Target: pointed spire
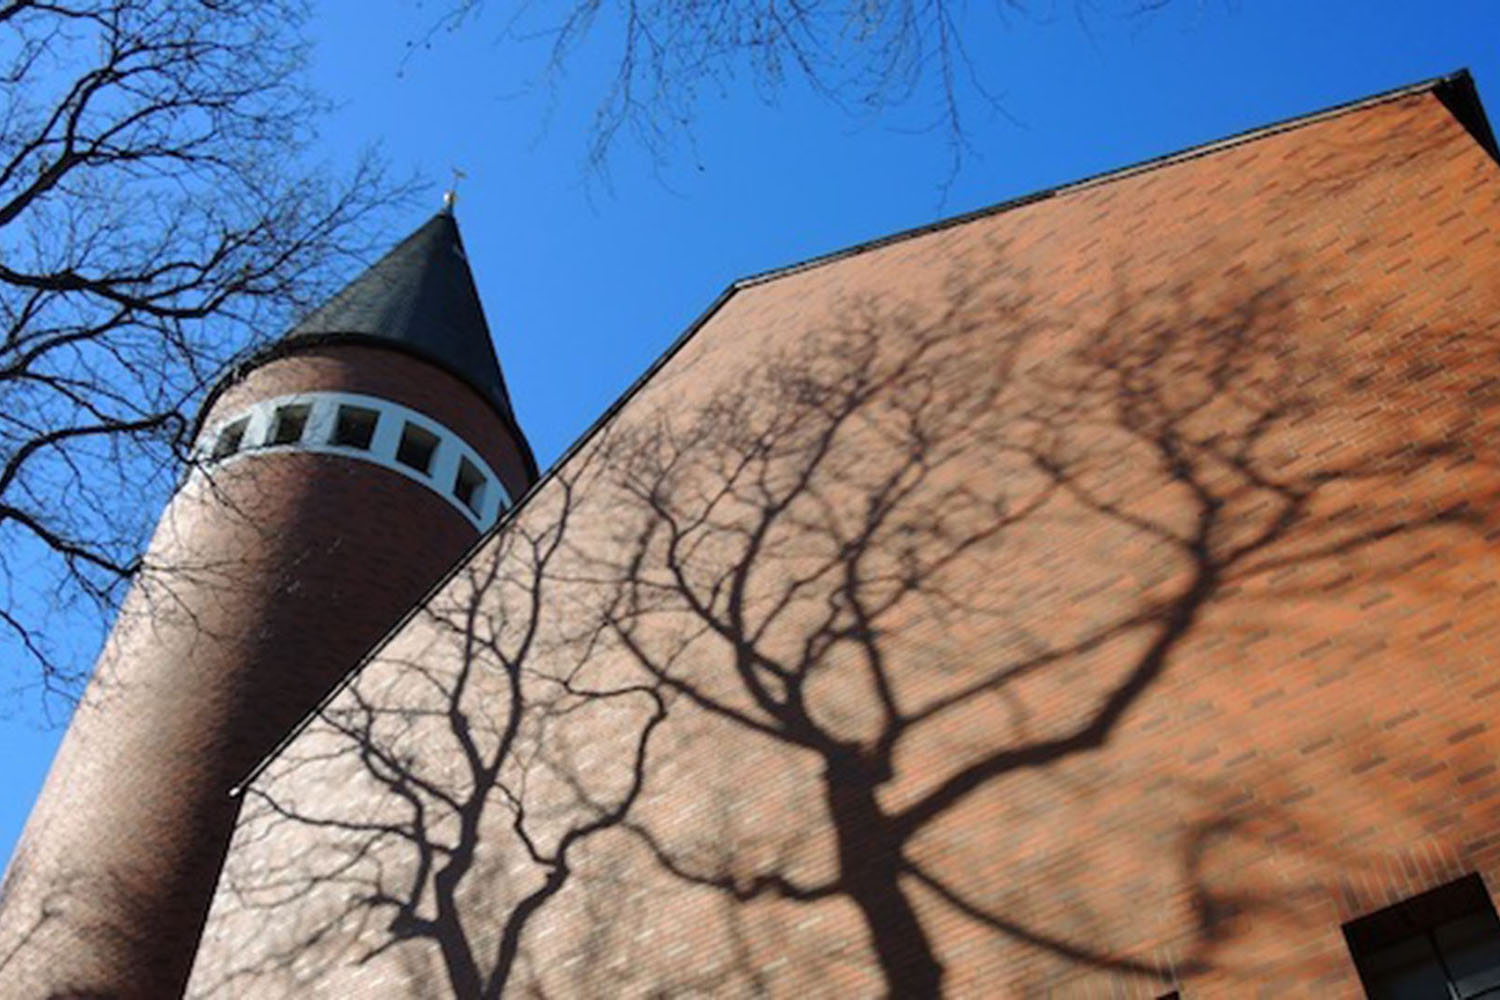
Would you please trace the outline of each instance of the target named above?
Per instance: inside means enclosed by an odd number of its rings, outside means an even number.
[[[503,378],[451,207],[447,206],[284,336],[280,346],[287,349],[302,340],[352,339],[377,341],[411,353],[440,366],[470,384],[510,422],[514,420]]]

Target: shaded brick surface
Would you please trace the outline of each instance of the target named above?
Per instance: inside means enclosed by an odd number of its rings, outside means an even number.
[[[165,512],[145,558],[148,567],[127,598],[11,864],[5,887],[0,995],[24,997],[77,994],[159,998],[181,992],[239,804],[229,792],[476,539],[475,530],[446,501],[405,477],[365,462],[312,453],[274,453],[193,472]],[[209,422],[263,398],[296,391],[338,389],[382,395],[435,416],[463,434],[518,492],[525,488],[513,444],[503,440],[498,420],[470,389],[442,371],[392,352],[340,345],[288,356],[260,367],[219,396]]]

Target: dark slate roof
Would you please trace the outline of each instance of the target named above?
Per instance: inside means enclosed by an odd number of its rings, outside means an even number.
[[[282,340],[282,349],[293,348],[302,340],[357,339],[378,341],[429,360],[469,383],[509,420],[514,420],[504,381],[454,217],[446,210],[433,217],[317,310],[296,325]]]
[[[528,478],[534,482],[540,474],[530,446],[516,421],[456,223],[447,208],[427,222],[280,339],[266,344],[231,364],[210,387],[196,419],[201,423],[218,394],[256,367],[305,347],[334,342],[374,344],[401,351],[435,364],[473,387],[494,409],[518,447]]]

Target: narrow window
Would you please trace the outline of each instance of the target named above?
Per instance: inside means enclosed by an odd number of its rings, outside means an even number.
[[[408,421],[404,428],[396,456],[397,461],[424,474],[429,472],[433,456],[439,440],[434,434]]]
[[[453,487],[453,495],[474,513],[479,515],[487,481],[482,472],[466,458],[461,458]]]
[[[275,412],[271,433],[267,441],[269,445],[295,444],[301,440],[310,413],[310,406],[306,404],[296,404],[278,407]]]
[[[1481,878],[1471,875],[1345,924],[1343,931],[1368,997],[1374,1000],[1423,1000],[1434,997],[1461,1000],[1500,997],[1500,921]]]
[[[336,445],[364,450],[368,449],[373,438],[380,414],[377,410],[356,406],[342,405],[338,407],[331,443]]]
[[[249,417],[243,417],[228,424],[221,429],[213,446],[211,457],[215,459],[221,459],[234,454],[240,450],[248,424]]]

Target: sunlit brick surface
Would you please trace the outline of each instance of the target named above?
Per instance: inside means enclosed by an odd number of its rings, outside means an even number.
[[[190,987],[199,996],[781,996],[1148,997],[1359,996],[1340,922],[1472,870],[1500,886],[1500,559],[1500,252],[1497,166],[1432,95],[1387,101],[742,288],[270,765],[249,794]]]

